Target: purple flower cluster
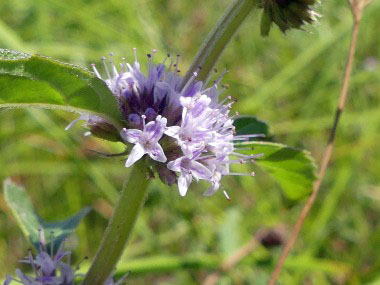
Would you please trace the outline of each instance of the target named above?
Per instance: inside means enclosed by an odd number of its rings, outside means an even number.
[[[64,243],[62,242],[56,253],[54,250],[53,242],[48,245],[45,241],[44,235],[42,230],[40,230],[40,245],[38,254],[34,257],[30,249],[28,256],[21,260],[20,261],[21,263],[30,264],[32,268],[32,274],[28,275],[24,273],[19,269],[16,269],[17,278],[14,278],[9,274],[3,284],[4,285],[9,285],[14,281],[20,284],[27,285],[75,285],[74,280],[76,276],[81,276],[81,274],[76,274],[70,265],[71,251],[64,251]],[[105,285],[120,285],[125,280],[125,276],[115,283],[111,274],[104,284]]]
[[[63,250],[63,242],[56,253],[53,252],[53,244],[48,248],[41,230],[40,233],[40,246],[39,253],[34,257],[30,249],[28,256],[19,261],[22,263],[30,264],[33,270],[33,277],[24,274],[20,269],[16,269],[16,274],[19,279],[14,279],[9,275],[3,285],[7,285],[14,281],[26,285],[69,285],[74,284],[74,279],[75,275],[69,263],[63,261],[65,256],[69,261],[71,254],[71,252]],[[50,249],[50,255],[48,252]]]
[[[179,193],[184,196],[193,180],[207,180],[211,185],[204,194],[208,196],[214,194],[220,187],[222,177],[226,175],[252,175],[254,174],[236,173],[230,172],[230,164],[252,162],[255,156],[239,154],[234,142],[247,140],[258,135],[235,135],[235,129],[233,125],[234,116],[229,115],[233,102],[230,96],[219,102],[219,98],[224,89],[218,88],[223,74],[207,89],[201,81],[196,81],[197,73],[181,88],[183,78],[179,76],[178,63],[178,55],[175,64],[172,59],[168,68],[164,63],[170,58],[169,54],[161,64],[154,64],[155,49],[152,54],[148,54],[148,76],[143,75],[134,49],[135,61],[133,65],[127,64],[123,58],[119,71],[112,60],[111,53],[110,71],[106,63],[106,59],[102,58],[107,76],[104,80],[118,101],[124,120],[124,127],[118,134],[127,145],[131,144],[132,148],[125,166],[129,167],[147,154],[151,159],[150,166],[157,171],[162,181],[168,184],[178,183]],[[83,114],[79,119],[87,121],[87,125],[91,131],[100,125],[101,118],[90,115]],[[103,79],[94,64],[94,71],[98,78]]]

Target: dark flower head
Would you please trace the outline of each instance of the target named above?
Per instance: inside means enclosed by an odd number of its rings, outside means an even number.
[[[280,30],[285,33],[288,30],[295,28],[296,29],[301,29],[302,26],[307,23],[312,24],[316,22],[319,15],[313,9],[312,11],[312,6],[316,4],[319,0],[260,0],[259,6],[263,8],[263,12],[261,20],[261,34],[266,37],[269,33],[273,22],[280,28]]]

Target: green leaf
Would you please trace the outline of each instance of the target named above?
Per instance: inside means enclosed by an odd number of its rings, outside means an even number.
[[[291,200],[298,200],[303,198],[309,194],[312,190],[313,183],[316,177],[316,167],[313,159],[307,151],[292,148],[282,144],[266,142],[250,142],[248,143],[240,144],[240,146],[251,146],[254,148],[248,151],[240,151],[247,154],[263,154],[263,156],[255,159],[256,164],[273,177],[282,188],[285,196]]]
[[[4,183],[4,194],[6,203],[10,208],[17,221],[17,222],[25,236],[26,236],[37,249],[39,248],[40,238],[39,230],[43,231],[47,243],[53,243],[56,250],[62,242],[71,234],[72,234],[82,218],[90,211],[89,207],[84,208],[75,215],[64,221],[49,223],[45,222],[38,214],[34,208],[32,202],[24,188],[14,183],[8,178]]]
[[[121,114],[116,100],[112,93],[103,81],[99,79],[92,73],[82,68],[72,65],[60,62],[43,56],[26,54],[4,49],[0,49],[0,108],[20,108],[35,107],[51,109],[58,109],[80,113],[94,113],[112,120],[116,124],[121,118]]]
[[[272,21],[269,15],[270,11],[265,11],[267,10],[263,9],[262,16],[261,15],[260,30],[261,36],[268,36],[272,25]]]
[[[253,116],[240,116],[234,120],[234,125],[236,130],[236,134],[238,135],[257,134],[261,134],[265,135],[265,140],[266,140],[271,137],[267,123]]]

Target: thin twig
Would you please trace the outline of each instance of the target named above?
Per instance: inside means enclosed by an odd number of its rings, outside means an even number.
[[[232,268],[245,257],[251,254],[252,251],[256,248],[258,244],[257,238],[255,235],[252,239],[237,250],[222,263],[219,270],[209,275],[203,283],[203,285],[212,285],[216,284],[220,277],[220,272],[227,272]]]
[[[291,234],[290,238],[286,244],[283,250],[274,270],[268,283],[270,285],[275,285],[286,259],[294,245],[295,242],[299,234],[306,217],[315,200],[326,172],[326,170],[332,154],[335,137],[339,120],[344,109],[348,93],[350,77],[351,76],[357,42],[357,38],[362,14],[364,7],[369,4],[370,1],[366,0],[350,0],[349,2],[354,20],[351,41],[345,69],[343,81],[339,98],[338,105],[329,137],[326,149],[323,155],[320,168],[317,179],[314,184],[312,193],[301,212]]]

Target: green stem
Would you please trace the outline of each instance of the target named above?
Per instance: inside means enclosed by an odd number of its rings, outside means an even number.
[[[102,285],[110,275],[114,269],[132,232],[137,217],[144,202],[147,190],[148,182],[145,171],[145,164],[143,160],[139,160],[133,168],[128,178],[125,182],[117,204],[114,209],[113,214],[110,220],[97,253],[93,262],[83,282],[83,285]]]
[[[206,83],[212,70],[221,54],[228,43],[242,23],[246,18],[253,8],[257,6],[256,0],[235,0],[227,10],[203,43],[192,64],[181,83],[181,90],[183,88],[193,75],[194,72],[198,72],[197,79]],[[201,70],[197,70],[201,67]]]

